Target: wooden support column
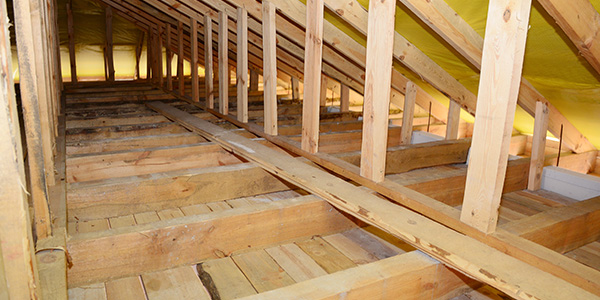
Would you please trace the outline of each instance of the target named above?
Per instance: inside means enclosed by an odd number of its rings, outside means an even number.
[[[171,25],[169,22],[166,26],[166,32],[167,30],[166,37],[166,78],[167,90],[171,91],[173,90],[172,73],[172,67],[173,53],[171,50],[171,42],[172,36],[171,29],[172,31]]]
[[[319,133],[320,107],[322,100],[322,82],[326,82],[325,78],[321,79],[323,27],[323,17],[324,5],[323,0],[307,0],[306,5],[306,23],[305,46],[304,79],[304,94],[302,118],[302,135],[301,146],[303,150],[314,154],[318,151]]]
[[[106,31],[106,53],[107,65],[108,81],[112,82],[115,81],[114,59],[113,50],[113,14],[111,6],[106,6],[105,9]]]
[[[462,221],[485,233],[495,232],[498,219],[498,210],[506,173],[509,146],[520,83],[531,5],[531,0],[491,0],[489,6],[483,52],[482,67],[472,143],[461,216]]]
[[[448,116],[447,120],[446,135],[446,140],[451,140],[458,139],[460,120],[460,114],[461,110],[460,105],[456,102],[450,99],[449,102]]]
[[[412,81],[407,82],[404,104],[401,133],[401,144],[406,145],[411,144],[413,128],[414,112],[415,108],[415,104],[417,93],[417,87]]]
[[[207,13],[204,17],[204,46],[205,76],[205,92],[206,106],[211,109],[215,108],[214,107],[214,96],[213,73],[213,59],[212,36],[212,20]]]
[[[153,61],[152,54],[152,48],[153,50],[152,43],[153,29],[151,26],[148,31],[146,47],[147,47],[146,51],[147,59],[147,73],[146,77],[149,82],[151,82],[154,74],[152,74],[152,65]]]
[[[140,64],[141,56],[143,45],[144,38],[146,34],[146,32],[144,31],[142,31],[139,43],[136,46],[136,58],[135,75],[135,79],[137,80],[141,79],[140,72]]]
[[[229,79],[228,48],[228,18],[226,13],[220,10],[219,15],[218,47],[219,80],[219,112],[222,114],[227,115],[229,110],[229,99],[228,92],[230,83]]]
[[[320,75],[321,81],[320,80],[320,85],[319,96],[320,106],[326,106],[327,90],[327,80],[328,80],[326,76]]]
[[[347,85],[343,84],[341,84],[340,95],[340,111],[343,112],[347,112],[349,111],[350,101],[350,89]]]
[[[299,101],[300,99],[300,94],[299,81],[297,78],[293,77],[291,79],[292,98],[295,101]]]
[[[184,69],[184,45],[183,40],[184,42],[183,29],[183,23],[180,21],[178,21],[178,37],[177,72],[178,84],[179,94],[184,97],[185,92]]]
[[[259,83],[259,74],[255,69],[251,68],[250,71],[250,81],[249,88],[251,92],[253,92],[258,91]]]
[[[274,4],[268,1],[262,1],[263,25],[263,79],[264,101],[264,132],[270,135],[277,135],[277,122],[278,118],[277,113],[277,86],[276,43],[276,8]]]
[[[23,155],[13,77],[10,40],[6,1],[0,1],[0,71],[0,106],[4,108],[0,113],[0,207],[0,235],[2,239],[0,246],[0,273],[0,298],[7,299],[37,299],[39,295],[36,289],[39,285],[37,281],[37,271],[29,212],[29,207],[25,188],[26,184]],[[21,3],[14,3],[15,13],[15,18],[30,17],[21,12],[27,1],[18,1]],[[17,36],[22,38],[22,28],[17,28]],[[14,21],[18,27],[22,27],[22,19]],[[23,47],[19,46],[19,52]]]
[[[46,177],[44,173],[44,159],[42,137],[42,130],[40,120],[40,111],[37,82],[35,76],[37,76],[35,66],[36,62],[35,57],[35,50],[33,36],[30,4],[29,1],[14,1],[15,29],[17,41],[17,50],[20,73],[20,86],[26,137],[29,168],[30,183],[31,187],[30,193],[34,208],[34,214],[35,228],[38,239],[46,238],[51,235],[50,217],[49,213],[46,181]],[[27,185],[22,181],[18,187],[23,188]]]
[[[199,101],[199,89],[198,66],[198,24],[195,19],[191,18],[190,31],[190,37],[191,45],[190,49],[191,53],[191,72],[192,94],[192,101],[197,102]]]
[[[237,119],[244,123],[248,122],[248,17],[247,10],[240,6],[237,10],[237,64],[236,69],[237,73],[236,77],[237,83]]]
[[[534,129],[531,154],[528,183],[528,190],[535,191],[541,189],[541,178],[544,165],[545,155],[546,136],[547,136],[549,116],[549,110],[547,105],[539,100],[536,104],[536,108]]]
[[[163,69],[163,54],[162,56],[163,48],[163,39],[164,31],[163,26],[159,25],[158,29],[158,33],[156,43],[157,66],[158,83],[160,87],[163,87],[164,82]]]
[[[77,83],[76,59],[75,52],[74,29],[73,20],[73,16],[71,6],[71,0],[67,4],[67,22],[68,30],[69,52],[70,63],[71,77],[71,83]]]
[[[365,80],[362,141],[360,175],[376,182],[384,181],[385,176],[386,151],[387,143],[392,61],[394,36],[394,26],[396,1],[370,1],[369,8],[366,60],[366,76]]]

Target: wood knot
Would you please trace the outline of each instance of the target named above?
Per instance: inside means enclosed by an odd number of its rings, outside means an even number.
[[[503,16],[504,21],[507,22],[509,21],[511,16],[511,12],[509,8],[507,8],[504,13]]]

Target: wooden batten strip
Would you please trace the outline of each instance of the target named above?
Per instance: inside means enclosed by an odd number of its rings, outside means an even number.
[[[69,271],[69,286],[74,287],[90,282],[104,281],[109,279],[196,263],[205,259],[218,258],[225,254],[256,247],[260,248],[287,241],[319,234],[323,235],[338,232],[356,227],[356,225],[324,201],[314,196],[305,196],[196,216],[192,216],[100,232],[77,235],[68,241],[68,249],[74,265]],[[105,249],[111,249],[117,256],[106,256]]]

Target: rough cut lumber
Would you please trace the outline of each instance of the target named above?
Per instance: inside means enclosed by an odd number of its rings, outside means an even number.
[[[416,97],[417,93],[416,85],[412,82],[408,82],[407,84],[402,117],[402,124],[401,143],[405,145],[411,144],[412,135],[415,104]]]
[[[68,248],[73,260],[73,268],[69,269],[69,286],[79,286],[87,282],[98,281],[188,264],[253,247],[260,248],[290,240],[320,234],[336,233],[357,226],[324,201],[313,196],[288,199],[198,216],[191,216],[132,227],[78,235],[68,240]],[[116,255],[106,256],[105,249],[109,249]]]
[[[172,31],[171,24],[169,23],[166,28],[167,33],[166,34],[166,46],[165,44],[166,52],[166,73],[167,87],[166,87],[169,91],[173,90],[172,70],[172,66],[173,54],[171,50],[172,48],[171,43],[172,39],[171,34],[172,36]]]
[[[503,229],[532,241],[561,253],[565,253],[597,240],[600,238],[600,197],[596,197],[591,199],[575,203],[571,205],[552,209],[506,224]]]
[[[276,8],[274,4],[266,0],[262,2],[263,28],[263,80],[264,102],[264,132],[271,135],[277,135],[277,84],[276,41]]]
[[[290,285],[294,283],[293,279],[263,250],[258,251],[253,251],[232,256],[232,258],[236,264],[257,291],[259,293]]]
[[[461,109],[459,104],[453,100],[449,100],[449,106],[447,124],[446,134],[445,136],[446,140],[453,140],[458,139],[460,121],[460,115]]]
[[[177,52],[178,50],[177,59],[177,70],[178,86],[178,90],[180,96],[184,96],[185,92],[184,65],[184,44],[183,23],[180,21],[178,21],[177,30],[177,39],[178,37],[177,46]]]
[[[67,10],[67,20],[69,48],[70,69],[71,75],[71,83],[77,83],[76,59],[75,52],[74,31],[73,18],[71,6],[71,0],[66,4]]]
[[[218,45],[219,87],[219,112],[223,114],[229,114],[229,98],[228,93],[230,81],[228,62],[228,21],[227,14],[221,11],[218,16],[219,20]]]
[[[237,299],[242,297],[256,294],[256,291],[244,275],[230,257],[224,257],[224,258],[208,260],[196,266],[200,279],[213,299]]]
[[[204,50],[205,76],[205,99],[207,107],[214,108],[213,66],[212,29],[212,19],[208,14],[204,16],[204,39],[205,43]]]
[[[347,85],[341,84],[340,97],[340,110],[341,112],[345,112],[349,111],[350,101],[350,90],[348,86]]]
[[[531,0],[516,1],[491,0],[489,6],[482,62],[482,69],[479,88],[474,130],[464,198],[461,216],[462,221],[486,233],[495,231],[498,219],[498,208],[500,203],[508,159],[508,153],[523,63],[528,26],[531,7]]]
[[[198,24],[195,19],[191,19],[190,30],[191,54],[191,62],[190,60],[191,67],[192,95],[193,101],[199,101],[199,88],[198,65]]]
[[[456,268],[480,281],[492,285],[513,297],[524,299],[538,298],[559,299],[566,297],[573,299],[578,298],[584,299],[599,298],[591,293],[516,259],[473,239],[390,202],[383,201],[378,197],[326,172],[310,166],[242,137],[159,102],[154,102],[148,105],[171,118],[175,119],[183,125],[218,143],[237,154],[257,163],[269,171],[325,199],[340,209],[363,221],[374,225],[400,238],[437,259]],[[405,191],[414,196],[417,193]]]
[[[17,50],[20,74],[20,87],[24,121],[29,169],[29,180],[31,187],[30,193],[34,209],[34,226],[37,237],[41,239],[51,235],[50,217],[48,205],[48,198],[46,178],[48,172],[44,172],[45,160],[50,158],[45,157],[44,146],[42,136],[42,128],[40,120],[44,118],[40,109],[41,104],[39,103],[37,82],[35,77],[45,75],[36,73],[35,46],[34,47],[30,1],[19,1],[14,4],[14,12],[15,32],[17,39]],[[26,187],[24,176],[19,186]]]
[[[323,17],[324,9],[323,0],[307,0],[306,5],[307,12],[304,65],[304,93],[302,119],[302,137],[301,146],[303,150],[312,153],[318,152],[319,136],[320,99],[321,67],[322,63],[323,33]]]
[[[163,209],[251,196],[291,189],[286,183],[250,163],[159,173],[146,176],[136,176],[70,184],[67,198],[70,219],[87,220],[139,213],[146,211]]]
[[[22,145],[15,94],[12,67],[8,16],[6,2],[0,0],[0,105],[3,109],[0,114],[0,180],[1,184],[0,193],[0,234],[2,241],[0,245],[0,291],[0,298],[7,299],[37,299],[38,293],[37,264],[35,260],[28,201],[25,188],[26,184]],[[22,18],[23,14],[17,11],[23,9],[19,4],[15,3],[15,15]]]
[[[600,50],[598,34],[600,26],[600,15],[589,0],[563,1],[547,0],[538,1],[563,30],[577,48],[579,52],[590,64],[595,70],[600,75]]]
[[[113,14],[111,6],[106,6],[105,9],[106,34],[106,44],[105,48],[106,54],[106,59],[108,76],[108,81],[115,81],[115,74],[113,52],[113,23],[112,25],[113,18]]]
[[[142,148],[148,148],[163,147],[190,144],[195,144],[207,141],[196,134],[191,133],[186,133],[157,135],[133,137],[128,137],[111,139],[93,140],[84,140],[66,145],[66,154],[69,155],[92,153],[109,152],[130,150]]]
[[[382,182],[385,176],[386,153],[387,143],[390,100],[391,73],[393,52],[395,11],[396,7],[395,1],[369,1],[368,34],[366,56],[366,72],[363,109],[364,120],[362,132],[361,163],[360,167],[361,175],[376,182]]]
[[[237,116],[238,120],[245,123],[248,122],[248,24],[248,15],[245,8],[239,7],[237,10],[237,55],[236,77],[237,85]]]
[[[144,283],[146,294],[149,300],[209,300],[211,299],[194,270],[190,265],[177,268],[142,275],[142,279]]]
[[[438,262],[419,252],[415,251],[342,271],[301,282],[290,286],[252,296],[245,297],[244,300],[259,299],[384,299],[448,299],[461,294],[471,289],[470,285],[477,285],[472,281],[443,266]]]
[[[549,112],[548,107],[545,103],[538,101],[536,104],[536,112],[532,145],[530,166],[528,182],[528,190],[535,191],[541,189],[541,180],[544,164],[546,144],[546,139],[548,127],[548,114]]]
[[[436,32],[455,49],[477,68],[480,70],[481,66],[483,43],[483,38],[472,28],[450,7],[442,0],[423,1],[417,0],[399,0],[405,5],[425,23],[429,26]],[[532,86],[524,77],[521,82],[521,87],[519,91],[519,105],[533,117],[535,110],[536,102],[541,101],[548,104],[549,110],[549,131],[556,136],[560,133],[560,125],[564,123],[564,143],[576,153],[589,151],[595,148],[573,125]],[[576,4],[571,7],[580,9]]]

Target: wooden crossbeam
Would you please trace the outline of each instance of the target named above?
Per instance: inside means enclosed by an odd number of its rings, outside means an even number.
[[[472,288],[468,285],[477,286],[473,281],[445,267],[418,251],[414,251],[342,271],[301,282],[285,287],[242,298],[246,300],[271,299],[329,299],[344,298],[348,296],[387,299],[449,299],[462,294]],[[419,277],[418,283],[406,284],[412,282]]]
[[[245,138],[159,102],[153,102],[148,105],[154,109],[177,121],[188,128],[220,144],[241,156],[253,161],[269,171],[321,197],[341,209],[400,238],[437,259],[452,266],[481,281],[492,285],[513,297],[527,299],[535,297],[539,298],[558,299],[562,297],[577,297],[582,299],[598,297],[565,281],[533,267],[473,239],[432,221],[401,207],[380,199],[376,196],[326,172],[299,162],[288,156],[251,141]],[[512,271],[516,269],[521,271],[517,273]]]
[[[482,70],[479,88],[474,130],[462,211],[460,216],[462,221],[486,233],[494,232],[498,219],[498,212],[506,171],[510,141],[523,63],[531,5],[530,0],[512,2],[501,0],[492,0],[489,6],[482,63]]]
[[[99,281],[179,266],[192,264],[209,258],[218,258],[220,254],[226,254],[250,248],[259,248],[289,240],[311,236],[315,234],[325,234],[337,232],[356,227],[351,221],[334,209],[326,202],[313,196],[300,197],[240,208],[198,216],[192,216],[113,230],[79,235],[70,239],[67,246],[74,266],[69,270],[69,287],[76,287],[86,282]],[[119,256],[106,256],[105,249],[111,249]]]

